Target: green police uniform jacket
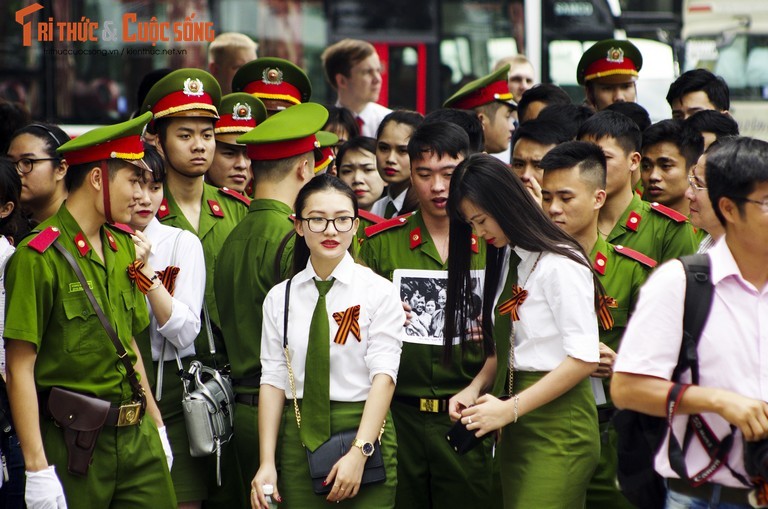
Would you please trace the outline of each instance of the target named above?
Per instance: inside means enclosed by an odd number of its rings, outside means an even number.
[[[158,219],[164,224],[189,231],[197,235],[203,246],[206,270],[205,303],[208,309],[214,332],[217,354],[217,364],[221,367],[227,362],[223,343],[217,332],[220,321],[214,293],[214,268],[221,248],[231,231],[247,214],[249,199],[234,191],[226,188],[219,189],[208,184],[204,184],[199,223],[199,231],[195,230],[180,209],[167,186],[164,191],[164,199],[157,213]],[[205,324],[195,342],[196,358],[209,355],[209,344]]]
[[[290,271],[295,237],[289,239],[283,251],[278,275],[275,264],[278,250],[283,239],[293,230],[292,209],[282,202],[268,199],[256,199],[251,202],[247,215],[232,232],[222,248],[216,268],[214,287],[220,313],[220,321],[229,358],[236,392],[243,393],[258,393],[261,370],[260,357],[260,337],[262,326],[262,305],[268,291],[277,283],[288,277]],[[245,385],[237,382],[250,378]]]
[[[605,240],[613,245],[622,245],[642,253],[660,263],[681,256],[696,253],[697,245],[693,229],[683,214],[658,204],[645,202],[638,195],[633,194],[632,201]]]
[[[447,366],[443,362],[443,347],[408,342],[406,338],[403,347],[397,385],[395,391],[395,396],[449,398],[467,386],[478,373],[484,362],[481,342],[466,343],[462,354],[461,345],[455,345],[451,363]],[[391,280],[396,269],[410,269],[447,271],[447,263],[443,263],[424,223],[421,215],[416,211],[411,216],[395,218],[368,229],[360,250],[359,257],[362,262],[380,275]],[[473,237],[473,253],[471,267],[474,271],[485,267],[485,246]]]
[[[56,386],[95,396],[116,403],[131,399],[131,387],[122,363],[118,361],[114,346],[98,318],[70,264],[52,244],[55,238],[75,258],[104,313],[116,331],[133,364],[138,358],[131,345],[132,337],[149,325],[149,317],[144,297],[127,276],[126,268],[136,259],[132,239],[121,230],[104,225],[101,229],[104,261],[95,252],[64,203],[57,213],[39,226],[41,232],[22,241],[7,265],[5,283],[7,294],[4,338],[32,342],[37,348],[35,378],[38,391]]]

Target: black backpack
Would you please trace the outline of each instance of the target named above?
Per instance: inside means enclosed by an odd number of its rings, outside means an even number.
[[[664,480],[654,469],[654,458],[666,434],[667,423],[665,418],[655,417],[629,410],[619,410],[613,418],[613,423],[618,435],[618,460],[617,475],[621,491],[628,500],[640,509],[664,509],[666,496],[666,488]],[[678,362],[672,377],[672,381],[678,381],[681,374],[689,369],[698,374],[697,344],[709,314],[713,298],[714,288],[710,279],[710,260],[707,254],[696,254],[679,258],[685,270],[686,278],[686,287],[683,322],[683,337]]]

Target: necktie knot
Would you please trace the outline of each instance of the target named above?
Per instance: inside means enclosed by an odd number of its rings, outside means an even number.
[[[318,290],[319,295],[322,299],[330,290],[333,285],[335,280],[333,279],[327,281],[323,281],[315,279],[314,282]]]

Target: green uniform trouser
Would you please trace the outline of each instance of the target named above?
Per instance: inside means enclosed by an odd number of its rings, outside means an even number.
[[[598,466],[588,486],[586,508],[591,509],[634,509],[633,505],[625,498],[618,488],[616,479],[618,458],[617,447],[617,433],[610,420],[600,424],[601,453]]]
[[[599,435],[596,410],[589,380],[585,379],[557,399],[521,417],[517,423],[507,425],[503,431],[498,451],[500,458],[505,509],[576,509],[584,507],[587,487],[599,460]],[[520,392],[542,378],[547,373],[515,371],[515,391]]]
[[[222,485],[218,487],[216,481],[216,454],[203,458],[206,462],[206,478],[208,486],[208,497],[203,503],[203,509],[245,509],[249,506],[250,484],[244,486],[242,482],[242,475],[239,463],[239,455],[234,442],[230,441],[222,447],[221,462],[221,469]],[[248,451],[243,451],[243,454],[248,454]]]
[[[260,463],[260,455],[258,425],[258,407],[240,403],[235,403],[234,426],[235,431],[233,444],[238,451],[241,472],[242,484],[250,492],[251,482],[259,467]]]
[[[200,501],[206,499],[208,492],[206,474],[206,462],[205,458],[191,456],[189,450],[189,441],[181,403],[183,396],[182,382],[178,374],[178,366],[175,360],[164,362],[163,375],[163,388],[161,399],[158,403],[164,422],[174,458],[171,474],[173,484],[178,502]],[[185,370],[189,367],[190,358],[182,359]],[[159,374],[158,363],[154,362],[155,373]]]
[[[280,494],[283,500],[280,509],[308,509],[329,507],[326,495],[317,495],[313,492],[306,451],[301,442],[292,403],[285,407],[283,415],[283,440],[281,448],[281,476],[278,480]],[[382,439],[381,449],[387,477],[385,483],[362,485],[357,496],[340,502],[339,507],[353,509],[393,509],[395,500],[395,492],[398,486],[396,452],[398,448],[398,439],[400,435],[395,436],[395,428],[388,414],[385,430]],[[331,433],[358,428],[364,407],[364,402],[353,403],[335,402],[331,401]]]
[[[67,454],[63,430],[47,419],[41,420],[41,429],[45,452],[49,463],[56,465],[56,472],[62,484],[69,509],[133,509],[140,508],[163,509],[175,509],[177,504],[171,479],[157,428],[152,419],[146,415],[139,425],[122,427],[105,426],[98,437],[91,464],[86,476],[71,475],[67,470]]]
[[[432,413],[422,412],[413,407],[393,400],[392,411],[398,436],[398,485],[396,503],[397,509],[418,509],[464,507],[486,508],[490,505],[492,497],[492,475],[491,440],[487,440],[463,456],[458,455],[449,445],[445,436],[453,424],[447,413]]]

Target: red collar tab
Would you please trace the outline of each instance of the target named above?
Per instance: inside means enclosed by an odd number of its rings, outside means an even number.
[[[252,144],[247,144],[247,153],[249,158],[256,161],[267,160],[275,160],[284,159],[314,151],[314,149],[319,147],[315,134],[309,136],[297,139],[278,141],[266,143]]]
[[[168,202],[166,198],[164,198],[161,203],[157,213],[156,215],[159,219],[163,219],[164,218],[170,214],[170,210],[168,204]]]
[[[412,250],[422,244],[423,240],[420,229],[420,227],[416,227],[411,231],[409,235],[410,249]]]
[[[217,201],[213,200],[207,200],[208,203],[211,211],[214,216],[222,218],[224,217],[224,213],[220,205]]]
[[[238,200],[247,206],[249,206],[251,202],[249,198],[238,192],[232,189],[225,187],[219,189],[220,193]]]
[[[406,224],[407,218],[410,214],[407,215],[399,216],[368,227],[364,230],[366,238],[370,238],[377,234],[395,227],[399,227]]]
[[[123,223],[110,223],[110,226],[120,231],[129,235],[133,235],[134,234],[134,230],[128,225]]]
[[[651,209],[669,218],[678,223],[682,223],[686,222],[688,218],[683,214],[674,209],[671,208],[656,202],[651,203]]]
[[[49,226],[44,230],[37,234],[28,244],[29,247],[40,253],[45,252],[61,234],[59,229],[57,227]]]
[[[90,248],[82,232],[79,232],[74,238],[74,242],[76,247],[78,251],[81,256],[85,256],[89,252]]]
[[[379,224],[385,221],[385,218],[364,210],[360,209],[358,211],[358,216],[363,219],[367,220],[373,223],[374,225]]]
[[[626,223],[627,228],[633,231],[637,231],[637,230],[642,219],[641,215],[634,211],[630,212],[630,213]]]
[[[593,264],[593,269],[601,275],[605,275],[607,263],[607,257],[602,253],[598,251],[596,254]]]
[[[115,253],[118,249],[118,248],[114,238],[111,233],[112,232],[106,231],[106,236],[110,247]]]
[[[470,109],[497,101],[511,101],[513,97],[509,90],[506,79],[502,81],[497,81],[477,90],[458,100],[449,107],[460,109]]]
[[[478,254],[479,252],[478,238],[477,235],[473,234],[471,236],[471,249],[474,254]]]
[[[639,262],[644,265],[650,268],[654,268],[658,263],[657,261],[648,256],[644,254],[629,248],[625,247],[621,245],[615,245],[614,248],[615,251],[627,257]]]

